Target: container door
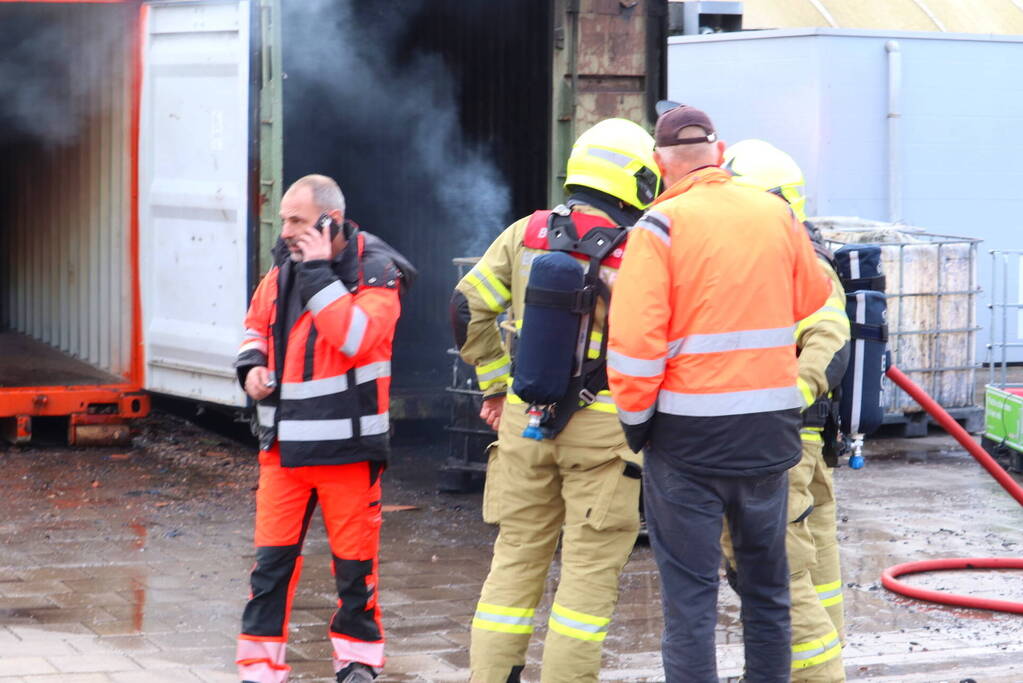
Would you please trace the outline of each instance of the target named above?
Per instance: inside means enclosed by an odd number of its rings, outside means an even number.
[[[238,387],[232,364],[241,339],[248,294],[250,118],[250,9],[248,0],[222,2],[190,3],[151,3],[144,8],[139,158],[139,258],[145,364],[145,388],[152,391],[231,406],[243,407],[247,400]]]
[[[612,117],[623,117],[651,129],[655,119],[654,105],[666,92],[665,66],[668,0],[554,0],[554,51],[552,63],[553,89],[550,189],[551,205],[562,202],[566,163],[576,137],[602,119]]]

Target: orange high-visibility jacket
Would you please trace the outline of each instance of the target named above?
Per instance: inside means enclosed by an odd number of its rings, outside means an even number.
[[[820,267],[804,229],[779,197],[735,184],[727,172],[714,166],[695,170],[666,191],[632,230],[611,305],[608,365],[609,382],[631,447],[636,451],[648,444],[677,458],[680,467],[708,475],[743,476],[776,472],[796,464],[800,456],[800,409],[805,405],[797,385],[798,370],[794,333],[796,323],[824,305],[832,284]]]
[[[260,450],[268,450],[278,439],[282,466],[332,465],[363,461],[386,461],[389,449],[389,392],[393,336],[400,313],[399,289],[403,276],[388,245],[369,233],[357,232],[339,257],[331,261],[291,262],[286,249],[275,250],[275,264],[255,290],[245,321],[246,333],[235,363],[242,386],[251,367],[266,366],[277,381],[275,392],[257,404]],[[290,300],[303,307],[286,317],[284,309]],[[289,294],[292,287],[298,288],[298,298]],[[288,319],[295,321],[285,330]]]

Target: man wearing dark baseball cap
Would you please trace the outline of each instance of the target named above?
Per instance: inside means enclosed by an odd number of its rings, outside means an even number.
[[[723,521],[727,518],[735,552],[744,627],[746,678],[751,683],[788,683],[792,670],[789,576],[785,544],[787,521],[787,471],[801,458],[800,411],[805,405],[798,387],[794,324],[823,306],[832,288],[805,234],[786,205],[767,192],[737,184],[721,165],[725,148],[707,114],[691,105],[663,103],[658,109],[654,154],[667,188],[632,229],[610,305],[608,380],[630,449],[644,452],[643,488],[649,536],[661,577],[665,619],[662,654],[667,683],[716,683],[715,629]]]
[[[703,111],[687,105],[677,103],[667,100],[663,100],[657,103],[656,111],[659,115],[655,130],[655,141],[657,147],[666,147],[702,143],[711,143],[717,141],[717,136],[710,118]],[[692,126],[700,127],[703,131],[703,135],[693,135],[681,136],[681,131]]]

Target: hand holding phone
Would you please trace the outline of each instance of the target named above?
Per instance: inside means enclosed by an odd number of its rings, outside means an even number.
[[[329,227],[330,240],[333,241],[339,233],[341,228],[339,224],[327,213],[322,213],[317,220],[318,229],[322,232],[325,228]]]
[[[314,224],[306,228],[304,232],[296,238],[296,242],[302,253],[302,261],[329,260],[333,257],[333,240],[340,230],[340,226],[328,214],[324,213],[318,218]]]

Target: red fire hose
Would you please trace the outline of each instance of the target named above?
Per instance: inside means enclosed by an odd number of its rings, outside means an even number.
[[[1023,614],[1023,603],[960,595],[923,589],[905,584],[895,578],[901,575],[929,571],[988,568],[1007,569],[1023,569],[1023,558],[956,558],[913,562],[902,564],[886,569],[882,575],[882,585],[888,590],[913,598],[942,604]],[[1015,500],[1023,506],[1023,488],[1000,467],[940,405],[896,367],[892,366],[887,370],[886,375],[913,398],[982,465]]]

